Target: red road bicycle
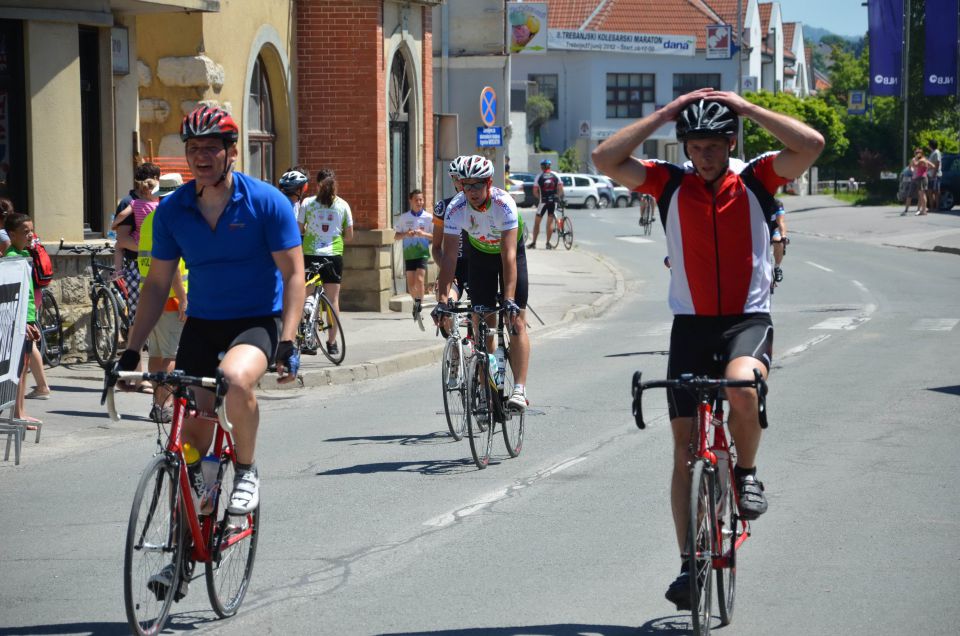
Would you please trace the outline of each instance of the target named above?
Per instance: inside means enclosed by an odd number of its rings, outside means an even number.
[[[259,508],[245,515],[228,515],[227,508],[232,486],[236,460],[231,426],[226,416],[224,401],[228,385],[220,370],[215,377],[191,377],[177,371],[166,373],[123,372],[106,374],[101,404],[106,400],[111,419],[119,421],[114,402],[114,385],[119,380],[130,382],[152,381],[167,387],[173,395],[174,407],[170,429],[164,441],[164,424],[158,424],[158,452],[142,473],[133,502],[126,537],[124,567],[124,598],[128,622],[136,635],[150,635],[162,632],[173,603],[183,597],[197,563],[203,563],[208,595],[215,613],[222,618],[234,615],[243,601],[252,572],[259,530]],[[207,420],[216,427],[211,454],[217,462],[216,477],[199,501],[190,482],[181,439],[183,419],[188,414]],[[208,388],[216,393],[216,415],[197,414],[190,387]]]
[[[653,388],[680,388],[696,396],[698,403],[696,422],[691,447],[694,457],[691,468],[690,512],[685,551],[682,556],[688,560],[690,576],[690,593],[693,633],[698,636],[710,634],[712,609],[712,572],[716,570],[717,601],[721,626],[729,624],[733,615],[735,592],[737,552],[751,534],[750,523],[738,516],[739,496],[735,487],[733,468],[736,463],[736,451],[727,434],[723,407],[725,387],[757,389],[760,428],[767,428],[765,397],[767,386],[759,371],[754,369],[754,380],[713,379],[685,374],[676,379],[642,382],[640,371],[635,372],[632,379],[633,412],[636,424],[641,429],[645,428],[641,404],[643,391]]]

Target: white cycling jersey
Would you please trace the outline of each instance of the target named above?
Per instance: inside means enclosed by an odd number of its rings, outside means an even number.
[[[479,251],[492,254],[500,254],[500,239],[504,232],[519,227],[520,223],[515,202],[507,192],[499,188],[491,186],[485,210],[478,210],[472,207],[464,193],[458,193],[448,205],[444,221],[444,235],[458,235],[462,230],[466,232],[469,242]]]

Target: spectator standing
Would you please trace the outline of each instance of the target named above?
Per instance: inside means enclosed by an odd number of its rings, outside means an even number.
[[[33,277],[30,277],[31,292],[28,297],[26,339],[20,363],[19,380],[14,408],[14,419],[18,420],[26,425],[27,430],[35,430],[42,422],[36,418],[28,416],[25,409],[27,363],[30,358],[34,345],[40,338],[40,332],[36,324],[37,309],[35,301]],[[4,221],[4,229],[9,237],[10,244],[3,254],[8,257],[24,257],[32,260],[28,249],[33,239],[33,223],[28,215],[14,212],[7,215]]]
[[[10,245],[10,240],[8,235],[3,226],[4,221],[8,215],[14,213],[14,207],[12,201],[6,197],[0,197],[0,253],[5,252]]]
[[[290,201],[292,205],[295,217],[299,219],[302,200],[307,191],[309,178],[308,178],[306,169],[301,166],[295,166],[287,170],[281,177],[278,182],[278,187]]]
[[[928,159],[932,166],[928,174],[928,201],[929,207],[935,211],[939,211],[939,203],[940,183],[942,176],[942,154],[938,147],[938,143],[935,139],[928,140],[928,147],[930,151]]]
[[[421,190],[415,188],[409,195],[410,209],[398,218],[394,240],[402,241],[407,287],[414,301],[413,316],[416,318],[420,311],[425,290],[426,273],[432,238],[432,215],[424,210],[425,198]]]

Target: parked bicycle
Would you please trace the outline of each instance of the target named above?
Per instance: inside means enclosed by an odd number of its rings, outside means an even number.
[[[550,237],[548,241],[548,247],[553,248],[558,247],[561,237],[566,250],[572,249],[574,236],[572,219],[565,214],[566,206],[565,200],[557,200],[556,207],[556,224],[555,231]]]
[[[449,317],[450,326],[441,361],[441,383],[445,414],[449,429],[454,439],[458,441],[462,439],[466,430],[467,368],[474,351],[473,341],[470,335],[470,320],[468,314],[473,311],[468,305],[441,305],[441,315]]]
[[[341,321],[331,302],[324,292],[322,274],[330,263],[316,263],[307,268],[305,286],[315,286],[312,294],[307,297],[302,318],[298,330],[298,335],[301,351],[319,350],[335,365],[341,364],[345,355],[345,337]],[[333,333],[332,346],[328,333]]]
[[[471,452],[478,469],[484,469],[488,465],[496,424],[500,425],[507,451],[510,457],[516,457],[521,453],[525,423],[525,412],[508,408],[507,401],[513,387],[513,375],[509,366],[510,354],[509,342],[505,337],[503,324],[505,310],[502,306],[493,309],[477,306],[472,309],[478,316],[475,344],[475,354],[471,357],[467,370],[467,386],[466,419]],[[488,351],[487,341],[491,329],[485,320],[495,314],[498,318],[495,332],[497,347],[494,353]]]
[[[45,288],[41,293],[41,306],[38,319],[41,335],[39,345],[42,358],[47,366],[54,367],[59,365],[64,351],[63,326],[58,304],[52,294]]]
[[[92,280],[89,292],[92,308],[90,325],[94,356],[103,369],[109,369],[116,357],[121,339],[126,340],[131,323],[127,300],[128,294],[124,280],[115,276],[115,268],[97,263],[96,256],[106,254],[112,254],[114,248],[107,243],[101,246],[75,245],[64,249],[62,238],[58,253],[89,254]]]
[[[137,635],[158,634],[163,630],[173,602],[181,600],[186,594],[197,563],[203,563],[207,592],[213,609],[220,618],[235,615],[248,588],[256,553],[260,518],[259,507],[246,515],[232,515],[227,512],[236,459],[231,425],[226,416],[224,400],[228,386],[220,370],[215,377],[191,377],[176,371],[171,373],[107,372],[101,402],[106,401],[111,419],[118,421],[114,398],[115,383],[119,380],[131,382],[150,381],[167,387],[173,395],[173,415],[169,432],[158,423],[158,452],[144,470],[136,490],[127,528],[123,574],[125,609],[130,626]],[[212,449],[201,463],[215,465],[202,497],[198,497],[189,475],[180,433],[184,418],[187,414],[207,420],[216,427]],[[208,388],[216,393],[216,414],[197,414],[190,387]]]
[[[749,522],[738,517],[739,498],[735,484],[733,468],[736,464],[736,452],[724,420],[724,387],[756,389],[761,428],[767,428],[765,395],[767,386],[759,371],[754,369],[754,380],[713,379],[685,374],[676,379],[643,382],[640,371],[635,372],[632,380],[633,412],[637,428],[645,428],[642,411],[642,393],[650,388],[680,388],[696,396],[698,404],[694,437],[691,442],[694,458],[691,467],[690,512],[685,551],[682,555],[689,563],[693,634],[707,636],[711,628],[712,602],[712,572],[716,570],[717,601],[721,626],[731,623],[734,608],[737,552],[751,534]],[[712,442],[709,435],[712,428]]]
[[[651,195],[646,194],[642,194],[639,201],[640,211],[639,223],[643,230],[643,234],[646,236],[650,235],[655,221],[656,201]]]

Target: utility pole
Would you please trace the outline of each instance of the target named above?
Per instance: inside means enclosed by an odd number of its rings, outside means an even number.
[[[737,83],[737,94],[742,96],[742,79],[743,75],[742,71],[743,53],[743,21],[742,0],[737,0],[737,18],[736,22],[737,46]],[[738,139],[737,143],[739,158],[744,160],[744,150],[743,127],[742,122],[738,132]]]
[[[902,165],[906,166],[908,161],[908,145],[909,141],[908,122],[909,98],[909,83],[908,78],[910,46],[911,16],[911,0],[904,0],[903,41],[902,67],[901,82],[903,104],[904,108],[903,121],[903,132]]]

